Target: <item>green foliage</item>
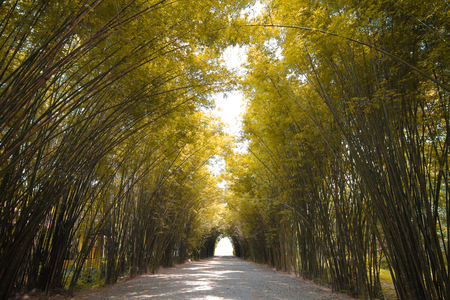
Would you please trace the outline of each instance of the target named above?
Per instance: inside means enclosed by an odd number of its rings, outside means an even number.
[[[79,279],[76,286],[76,289],[80,290],[103,286],[103,281],[104,281],[103,277],[101,273],[101,270],[94,268],[90,267],[92,268],[83,268]]]

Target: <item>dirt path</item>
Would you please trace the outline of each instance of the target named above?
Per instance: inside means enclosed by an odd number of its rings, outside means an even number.
[[[352,299],[345,295],[332,293],[326,289],[305,282],[283,273],[275,271],[266,267],[233,257],[215,257],[210,259],[194,262],[163,270],[155,275],[145,275],[135,279],[97,290],[83,292],[75,295],[75,299],[171,299],[179,300],[184,299],[222,299],[226,300],[245,299],[319,299],[323,300],[340,299]]]

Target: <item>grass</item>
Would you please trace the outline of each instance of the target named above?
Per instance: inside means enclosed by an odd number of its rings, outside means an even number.
[[[388,269],[380,269],[380,282],[382,287],[384,298],[386,300],[394,300],[398,299],[396,293],[392,279],[391,275]]]

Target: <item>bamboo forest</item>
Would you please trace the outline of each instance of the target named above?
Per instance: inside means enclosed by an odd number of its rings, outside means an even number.
[[[63,290],[69,295],[84,289],[115,284],[118,280],[156,272],[162,267],[213,256],[215,245],[222,236],[231,239],[235,256],[302,277],[358,299],[450,299],[449,183],[450,102],[450,2],[446,0],[95,0],[0,0],[0,300],[36,289],[47,295]],[[227,132],[225,124],[213,112],[217,94],[229,95],[237,91],[243,95],[242,125],[238,136]],[[228,68],[223,53],[228,49],[241,49],[244,61],[239,68]]]

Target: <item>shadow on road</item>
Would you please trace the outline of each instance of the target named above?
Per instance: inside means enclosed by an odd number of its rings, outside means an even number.
[[[320,288],[306,284],[296,279],[256,264],[245,261],[232,256],[218,256],[201,261],[189,263],[172,268],[163,270],[157,275],[145,275],[133,280],[104,288],[82,297],[76,297],[80,299],[174,299],[178,300],[185,299],[220,299],[225,300],[248,299],[307,299],[349,299],[345,297],[339,297],[335,294],[326,293]]]

